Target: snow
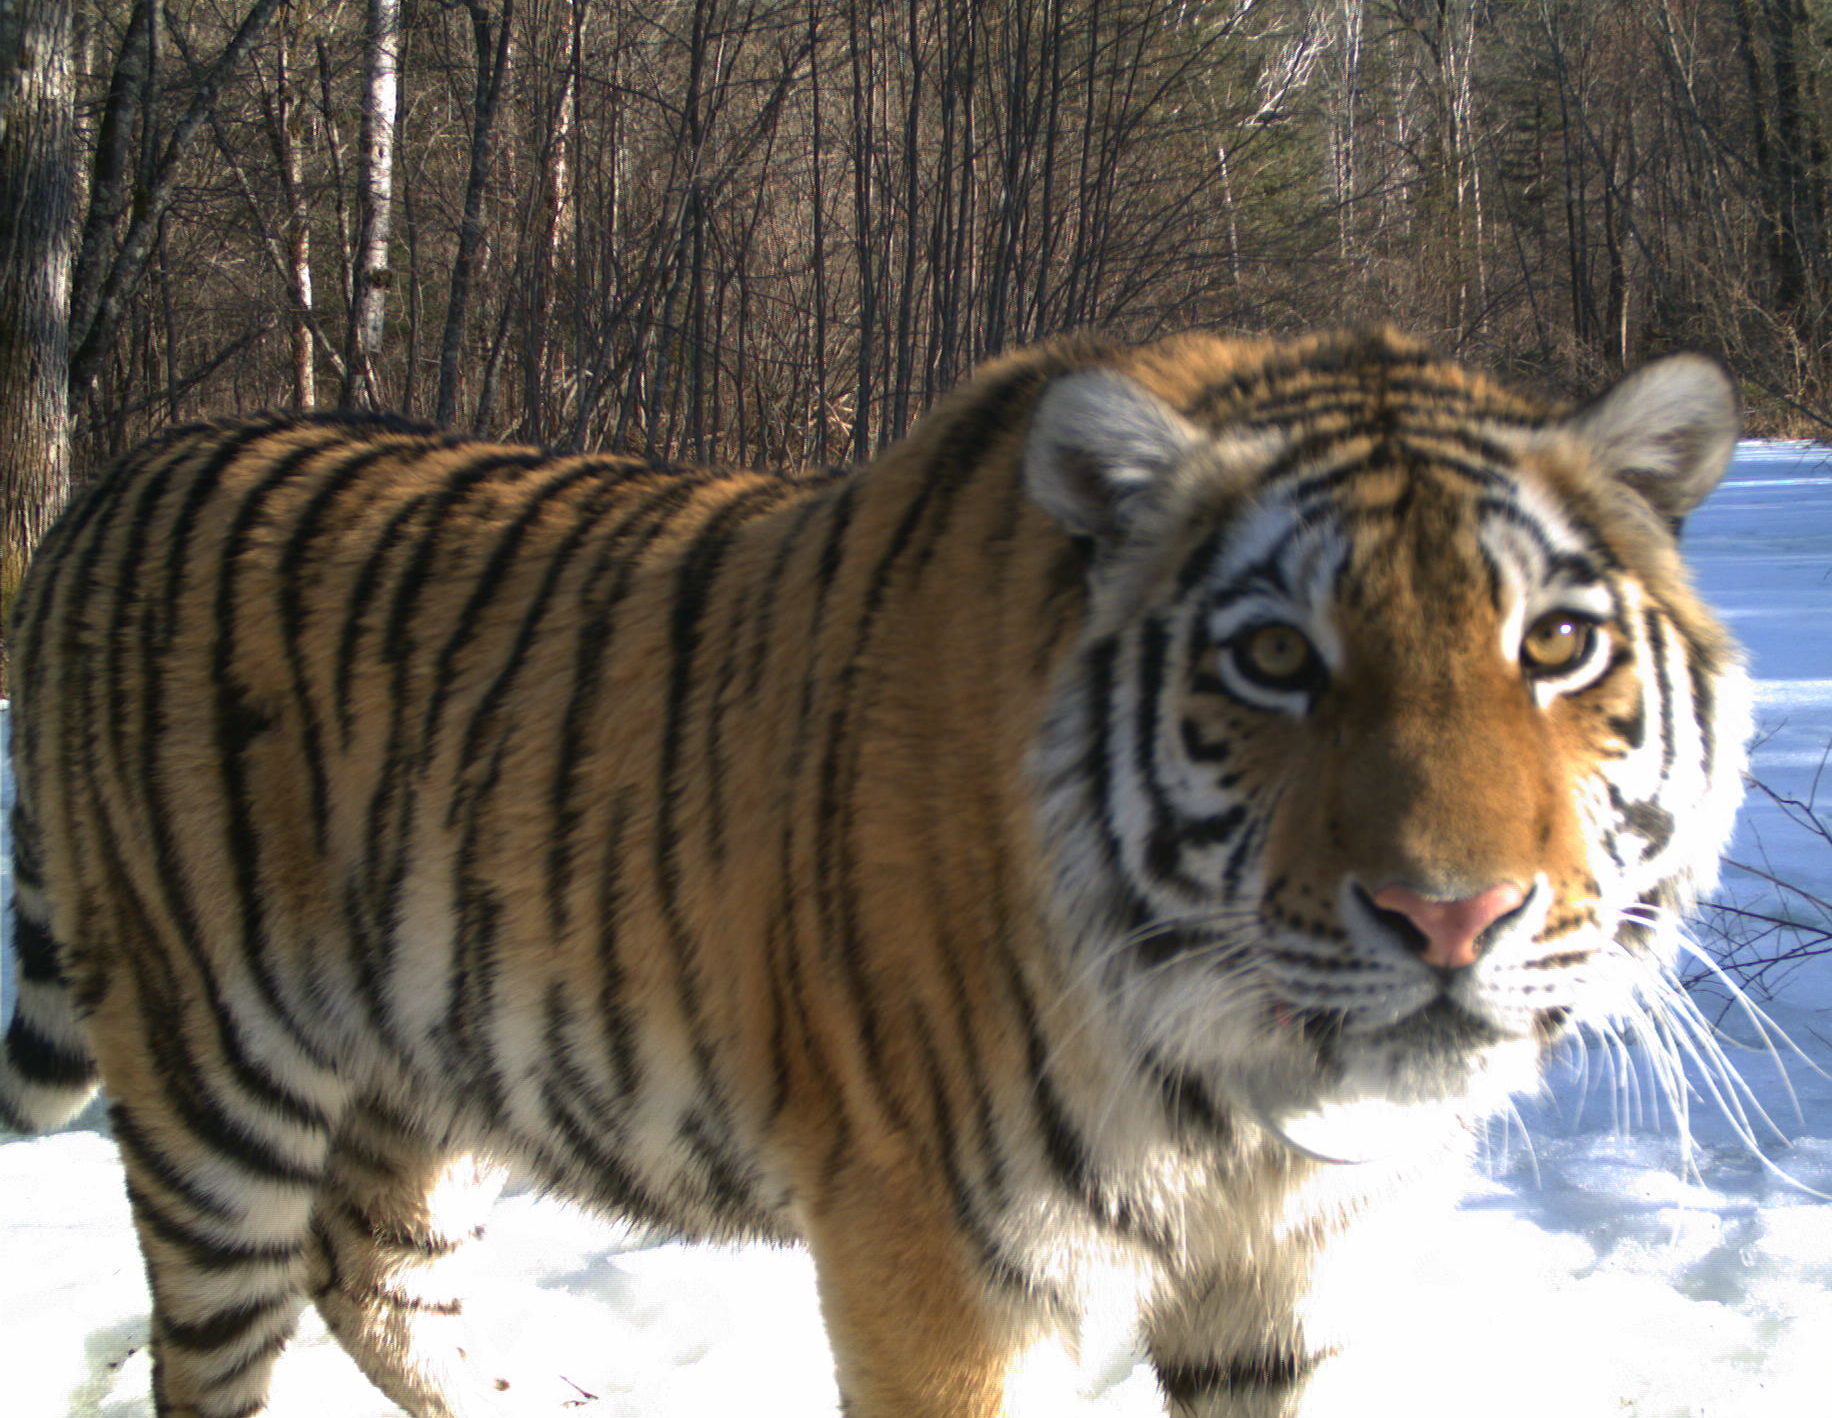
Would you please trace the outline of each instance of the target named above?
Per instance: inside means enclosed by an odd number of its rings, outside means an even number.
[[[1312,1386],[1314,1412],[1498,1418],[1789,1418],[1832,1411],[1832,1208],[1813,1192],[1832,1194],[1832,1080],[1832,962],[1826,955],[1766,971],[1757,1003],[1802,1051],[1782,1074],[1746,1012],[1705,986],[1696,996],[1781,1134],[1755,1123],[1759,1153],[1705,1096],[1692,1100],[1689,1150],[1647,1088],[1610,1074],[1603,1050],[1558,1072],[1544,1097],[1492,1127],[1461,1206],[1430,1227],[1371,1237],[1352,1264],[1369,1282],[1357,1340]],[[492,1217],[470,1314],[538,1395],[527,1411],[652,1418],[729,1413],[831,1415],[837,1404],[808,1261],[798,1251],[664,1246],[513,1188]],[[0,1409],[13,1418],[148,1418],[147,1299],[113,1150],[91,1117],[58,1136],[0,1141]],[[1832,806],[1832,454],[1805,444],[1742,444],[1728,482],[1691,520],[1687,543],[1701,586],[1749,649],[1758,679],[1756,777],[1785,799]],[[1025,1362],[1011,1388],[1016,1413],[1081,1418],[1161,1413],[1154,1385],[1117,1322],[1092,1325],[1077,1359],[1046,1349]],[[1770,875],[1832,899],[1832,845],[1804,830],[1802,809],[1752,794],[1719,898],[1749,910],[1784,906],[1825,927],[1809,901],[1777,897]],[[275,1375],[273,1418],[394,1416],[309,1314]]]

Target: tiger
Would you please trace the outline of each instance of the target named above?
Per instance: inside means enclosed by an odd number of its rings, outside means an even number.
[[[1015,1355],[1074,1328],[1117,1275],[1168,1412],[1222,1418],[1291,1416],[1354,1330],[1324,1326],[1320,1276],[1363,1224],[1469,1156],[1484,1120],[1539,1083],[1561,1040],[1659,1019],[1688,909],[1710,885],[1740,797],[1750,694],[1741,651],[1692,589],[1677,536],[1728,466],[1742,418],[1734,383],[1713,357],[1682,352],[1641,366],[1583,405],[1555,408],[1383,326],[1278,338],[1189,333],[1138,346],[1074,335],[991,360],[876,459],[851,471],[755,471],[501,445],[378,414],[265,414],[187,426],[154,439],[88,488],[47,534],[12,609],[16,1010],[7,1033],[0,1115],[16,1130],[58,1126],[102,1087],[150,1283],[154,1405],[163,1418],[248,1418],[308,1300],[369,1379],[414,1418],[525,1412],[476,1350],[448,1276],[486,1216],[473,1189],[500,1164],[571,1202],[675,1238],[800,1244],[811,1253],[842,1406],[850,1418],[986,1418],[1003,1411]]]

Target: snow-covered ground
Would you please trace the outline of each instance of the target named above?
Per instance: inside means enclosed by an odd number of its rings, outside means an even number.
[[[1783,1081],[1735,1008],[1723,1015],[1725,1046],[1789,1140],[1763,1130],[1759,1156],[1706,1100],[1694,1103],[1691,1162],[1648,1091],[1619,1086],[1600,1068],[1568,1071],[1514,1123],[1494,1128],[1460,1210],[1367,1263],[1371,1302],[1359,1345],[1323,1374],[1312,1392],[1321,1411],[1420,1418],[1791,1418],[1832,1413],[1832,1207],[1787,1179],[1832,1194],[1832,1085],[1814,1066],[1832,1069],[1832,956],[1769,972],[1762,1006],[1805,1052]],[[548,1202],[513,1193],[497,1205],[471,1312],[553,1399],[535,1411],[599,1415],[832,1414],[836,1402],[807,1259],[796,1252],[658,1246]],[[82,1125],[55,1137],[0,1142],[0,1412],[15,1418],[147,1418],[146,1295],[111,1144]],[[1690,524],[1688,544],[1704,588],[1748,646],[1759,678],[1757,776],[1783,796],[1808,800],[1832,738],[1832,466],[1818,449],[1744,444],[1730,479]],[[1093,1333],[1078,1360],[1043,1354],[1016,1387],[1021,1412],[1072,1417],[1161,1413],[1154,1386],[1119,1334]],[[390,1418],[394,1413],[310,1319],[275,1379],[274,1418]],[[1815,840],[1772,800],[1747,808],[1732,859],[1832,898],[1832,844]],[[1758,874],[1730,870],[1723,895],[1750,909],[1774,905],[1774,891]],[[1819,792],[1832,820],[1832,767]]]

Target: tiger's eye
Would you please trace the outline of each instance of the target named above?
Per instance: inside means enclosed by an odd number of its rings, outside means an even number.
[[[1568,669],[1582,661],[1590,649],[1595,633],[1595,624],[1584,617],[1566,612],[1552,612],[1539,618],[1527,631],[1522,641],[1521,656],[1524,665],[1530,672],[1553,673]]]
[[[1269,686],[1288,686],[1306,678],[1313,662],[1313,651],[1307,639],[1293,627],[1272,623],[1250,630],[1236,645],[1236,659],[1242,670],[1252,678]]]

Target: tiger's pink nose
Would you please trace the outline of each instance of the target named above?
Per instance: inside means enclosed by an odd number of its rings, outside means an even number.
[[[1464,899],[1444,901],[1429,899],[1410,887],[1398,885],[1385,886],[1371,898],[1376,907],[1403,915],[1420,931],[1426,941],[1421,954],[1426,963],[1442,969],[1459,969],[1474,963],[1477,957],[1476,941],[1489,926],[1521,905],[1527,894],[1518,884],[1505,881]]]

